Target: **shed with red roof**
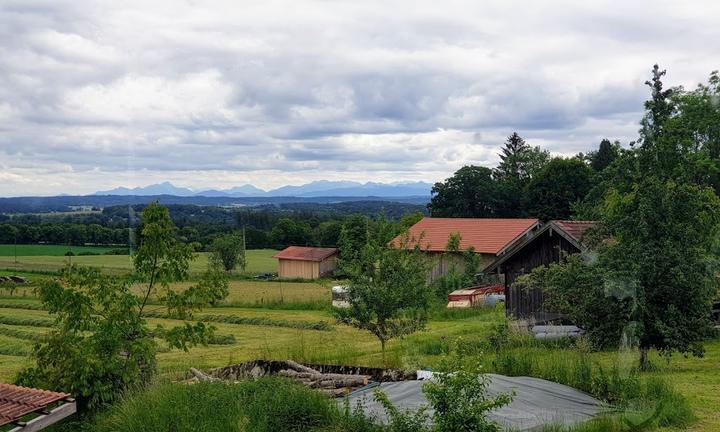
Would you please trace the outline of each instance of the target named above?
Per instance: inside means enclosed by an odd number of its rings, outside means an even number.
[[[460,236],[459,251],[465,251],[471,248],[477,253],[481,255],[481,267],[485,267],[494,261],[501,252],[539,228],[541,222],[537,219],[466,218],[432,218],[426,217],[415,224],[404,233],[398,236],[389,243],[389,247],[396,247],[413,248],[417,246],[428,254],[433,260],[430,277],[433,280],[446,273],[453,264],[460,269],[463,265],[462,257],[458,254],[448,254],[448,241],[452,235]]]
[[[334,272],[337,266],[338,249],[334,248],[306,247],[297,246],[290,246],[272,256],[278,260],[278,277],[286,279],[316,279]]]

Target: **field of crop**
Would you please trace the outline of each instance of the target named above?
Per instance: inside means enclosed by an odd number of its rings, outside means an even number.
[[[18,254],[16,263],[11,249],[10,255],[0,256],[0,269],[9,269],[23,271],[57,271],[70,262],[78,265],[99,267],[110,273],[120,273],[129,271],[132,266],[131,258],[126,255],[99,255],[67,257],[63,255],[68,249],[61,253],[41,255],[29,253],[25,255]],[[277,272],[277,261],[272,257],[277,251],[268,249],[248,250],[246,254],[248,264],[245,273],[250,274]],[[207,267],[207,253],[198,253],[191,263],[191,273],[199,274]],[[32,248],[61,248],[65,246],[50,246],[41,245],[27,247]]]
[[[80,246],[58,245],[29,245],[21,244],[17,245],[9,244],[0,244],[0,257],[13,257],[17,254],[19,258],[27,256],[63,256],[69,251],[73,252],[75,255],[87,252],[101,254],[113,249],[115,247],[93,246]]]

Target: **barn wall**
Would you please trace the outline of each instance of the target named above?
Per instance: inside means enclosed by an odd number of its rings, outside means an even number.
[[[337,255],[334,255],[327,258],[320,263],[319,272],[321,276],[325,275],[330,274],[336,270],[337,266]]]
[[[454,265],[460,273],[465,270],[464,259],[462,253],[425,252],[426,256],[429,261],[429,269],[428,279],[431,283],[449,272],[450,268]],[[477,271],[481,271],[495,260],[496,256],[492,254],[480,254],[481,258],[480,267]]]
[[[516,279],[521,275],[531,272],[534,268],[560,261],[561,257],[565,254],[571,254],[579,252],[577,248],[558,233],[550,229],[540,235],[524,247],[502,265],[500,271],[505,274],[506,300],[506,310],[508,314],[521,318],[534,317],[540,319],[553,317],[554,313],[544,307],[544,295],[540,290],[526,291],[512,286]]]
[[[317,279],[320,275],[320,263],[311,261],[292,260],[278,259],[278,277],[287,279],[292,278]]]

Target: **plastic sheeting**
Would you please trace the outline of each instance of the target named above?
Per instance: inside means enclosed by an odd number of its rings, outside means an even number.
[[[488,373],[489,380],[488,395],[494,395],[516,391],[512,403],[489,413],[489,417],[507,430],[531,430],[540,426],[550,424],[570,425],[589,420],[600,413],[604,407],[600,401],[582,392],[570,387],[541,379],[526,377],[510,377]],[[410,381],[386,382],[372,388],[361,389],[349,395],[351,407],[362,406],[365,413],[375,417],[379,422],[386,422],[387,418],[383,407],[373,400],[373,391],[378,388],[385,392],[392,403],[401,410],[415,410],[428,404],[422,390],[424,380],[412,380]],[[432,416],[432,410],[427,412]]]

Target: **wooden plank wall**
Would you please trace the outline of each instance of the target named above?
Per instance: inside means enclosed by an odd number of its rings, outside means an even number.
[[[320,272],[320,263],[311,261],[289,260],[279,259],[278,266],[278,276],[281,278],[291,279],[295,278],[310,279],[318,279]]]
[[[514,281],[520,276],[530,272],[537,267],[559,261],[564,254],[570,254],[580,252],[575,246],[559,234],[548,230],[536,238],[502,265],[501,272],[505,273],[506,309],[508,314],[519,318],[540,317],[552,315],[552,311],[546,310],[544,303],[544,295],[540,290],[526,291],[513,286]]]

